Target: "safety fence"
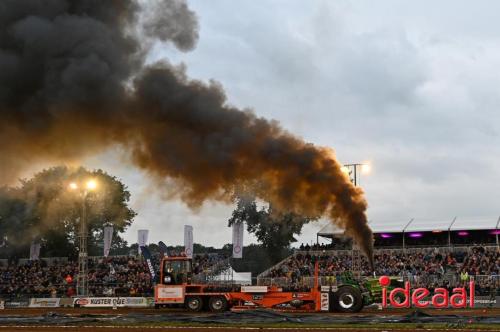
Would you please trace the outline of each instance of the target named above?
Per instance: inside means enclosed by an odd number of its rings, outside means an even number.
[[[445,247],[424,247],[398,248],[394,248],[374,249],[374,255],[381,255],[385,254],[392,255],[404,254],[405,255],[438,253],[442,254],[462,252],[463,253],[470,253],[476,246],[447,246]],[[318,257],[325,256],[336,256],[351,255],[353,250],[349,249],[335,250],[311,250],[296,250],[292,256],[295,256],[299,254],[303,255],[318,256]],[[495,245],[489,245],[480,247],[487,251],[497,251],[500,249]]]
[[[406,256],[417,255],[438,254],[445,255],[449,253],[455,253],[453,254],[461,253],[466,254],[471,252],[477,247],[471,246],[450,246],[446,247],[436,247],[414,248],[410,248],[374,249],[374,255],[384,255],[393,256],[402,255]],[[348,257],[348,259],[352,258],[353,250],[341,249],[343,250],[316,250],[311,249],[307,250],[297,250],[290,256],[286,258],[259,274],[258,278],[264,277],[268,277],[271,272],[278,269],[292,259],[298,256],[298,255],[310,257],[317,257],[321,259],[323,257]],[[495,252],[499,251],[499,247],[491,245],[480,246],[484,251]],[[364,261],[364,256],[361,256]]]
[[[16,299],[19,298],[40,298],[61,297],[71,297],[75,294],[76,288],[76,282],[51,284],[44,286],[39,283],[30,282],[15,286],[9,283],[0,283],[0,298]],[[110,282],[106,283],[98,282],[89,282],[88,290],[90,296],[103,296],[145,297],[153,296],[153,282],[142,281],[138,283],[128,283]]]
[[[432,288],[445,286],[450,288],[462,286],[466,281],[461,280],[459,274],[455,274],[452,279],[449,279],[450,276],[438,275],[420,275],[409,278],[406,276],[393,276],[402,282],[409,281],[411,285],[418,287],[423,286]],[[314,287],[314,277],[309,276],[294,279],[286,277],[270,278],[263,277],[257,279],[257,285],[262,286],[272,286],[293,288],[302,289]],[[476,293],[479,295],[485,295],[489,294],[493,291],[500,296],[500,275],[478,275],[470,276],[467,280],[475,280]],[[337,286],[345,283],[341,275],[333,275],[331,276],[320,276],[318,279],[318,286]]]
[[[154,297],[74,297],[72,298],[32,298],[4,299],[0,298],[0,310],[4,309],[25,308],[54,308],[63,307],[86,308],[150,308],[155,306]],[[480,308],[500,308],[500,294],[478,294],[477,291],[474,300],[475,307]]]

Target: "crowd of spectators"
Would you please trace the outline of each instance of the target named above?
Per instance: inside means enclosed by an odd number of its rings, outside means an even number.
[[[412,251],[392,250],[376,250],[374,255],[375,271],[371,270],[367,259],[361,255],[359,260],[361,276],[379,276],[384,275],[397,276],[410,281],[416,287],[455,287],[469,280],[473,276],[482,276],[476,279],[476,289],[479,294],[489,292],[493,289],[500,290],[500,252],[495,248],[486,249],[480,246],[466,250],[450,252],[435,249],[421,249]],[[43,260],[18,263],[11,262],[0,267],[0,297],[7,298],[27,296],[40,297],[70,297],[76,295],[76,281],[78,273],[78,262],[55,261],[49,264]],[[143,259],[132,256],[105,257],[89,259],[88,272],[89,296],[153,296],[153,282],[147,264]],[[274,278],[286,278],[290,284],[299,284],[307,277],[314,276],[314,261],[319,260],[319,276],[324,277],[332,277],[338,279],[347,273],[354,272],[352,251],[346,250],[331,251],[325,248],[317,255],[304,246],[304,250],[298,252],[279,265],[270,270],[265,277]],[[198,275],[216,273],[223,262],[227,262],[227,258],[217,254],[194,255],[193,262],[193,274]],[[158,271],[158,257],[153,264]]]
[[[441,286],[451,288],[470,280],[471,276],[479,276],[476,283],[476,289],[480,292],[491,288],[500,289],[500,252],[496,249],[486,249],[482,247],[475,247],[468,250],[451,252],[444,252],[436,248],[432,249],[419,249],[412,252],[400,250],[376,250],[374,257],[374,271],[372,271],[366,258],[361,256],[359,262],[359,273],[363,276],[379,276],[383,275],[398,276],[405,280],[410,280],[415,287],[434,287]],[[353,252],[348,250],[330,251],[326,250],[317,255],[305,250],[298,252],[282,263],[269,271],[264,277],[275,278],[287,278],[291,284],[299,284],[303,281],[303,277],[312,277],[314,273],[314,261],[319,260],[319,275],[323,277],[333,277],[337,280],[349,272],[356,272],[353,266]]]
[[[75,296],[78,271],[78,262],[61,262],[55,261],[50,264],[43,260],[37,260],[18,264],[10,262],[4,266],[0,266],[0,298],[10,298],[27,296],[38,297],[68,297]],[[89,259],[88,264],[88,274],[89,296],[153,296],[153,283],[147,263],[143,259],[132,256],[115,256]],[[209,273],[224,258],[216,254],[194,255],[193,262],[193,274]],[[159,259],[158,258],[153,262],[157,272]]]
[[[195,255],[193,261],[193,272],[196,276],[196,274],[208,274],[215,273],[219,272],[220,268],[224,267],[227,263],[227,257],[219,254],[211,253],[209,254],[205,254]]]

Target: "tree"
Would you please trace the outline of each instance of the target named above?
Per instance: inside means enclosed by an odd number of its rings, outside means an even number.
[[[103,226],[111,224],[114,228],[112,249],[117,250],[127,245],[120,235],[132,222],[136,214],[128,205],[130,194],[125,185],[115,177],[111,176],[101,170],[89,171],[84,168],[53,167],[35,174],[33,178],[21,180],[19,186],[12,188],[3,188],[0,192],[0,233],[7,237],[9,246],[25,250],[33,240],[41,241],[42,245],[42,255],[47,256],[76,256],[78,244],[77,238],[82,214],[83,204],[86,204],[87,218],[87,226],[89,233],[88,249],[90,255],[102,255]],[[97,190],[84,193],[84,184],[91,179],[97,183]],[[82,189],[69,190],[69,183],[78,183]]]
[[[263,246],[271,259],[272,263],[278,262],[283,256],[284,252],[289,248],[290,244],[297,241],[294,235],[300,235],[303,225],[316,218],[303,217],[291,212],[282,212],[273,210],[271,206],[258,209],[255,199],[242,198],[238,198],[236,208],[228,222],[228,226],[232,226],[236,222],[245,222],[247,226],[247,231],[254,234],[258,240]]]

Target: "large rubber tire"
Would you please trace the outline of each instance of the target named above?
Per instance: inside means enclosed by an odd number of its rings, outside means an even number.
[[[185,305],[188,310],[194,312],[198,312],[202,310],[203,306],[203,300],[201,297],[197,296],[190,296],[185,298]]]
[[[215,312],[222,312],[226,311],[228,307],[228,303],[225,297],[221,296],[213,296],[209,298],[208,306],[209,306],[210,311]]]
[[[350,286],[341,286],[337,292],[333,294],[333,306],[336,311],[349,313],[358,312],[363,308],[363,299],[360,290],[354,287]]]

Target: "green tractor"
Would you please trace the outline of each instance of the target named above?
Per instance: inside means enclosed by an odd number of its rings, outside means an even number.
[[[363,305],[366,306],[376,303],[382,303],[382,288],[379,283],[379,279],[374,277],[368,278],[357,278],[350,272],[343,272],[339,277],[337,281],[338,285],[342,286],[347,285],[359,289],[363,298]],[[404,283],[401,277],[390,277],[390,284],[387,288],[388,292],[392,291],[395,288],[400,287],[404,287]]]

